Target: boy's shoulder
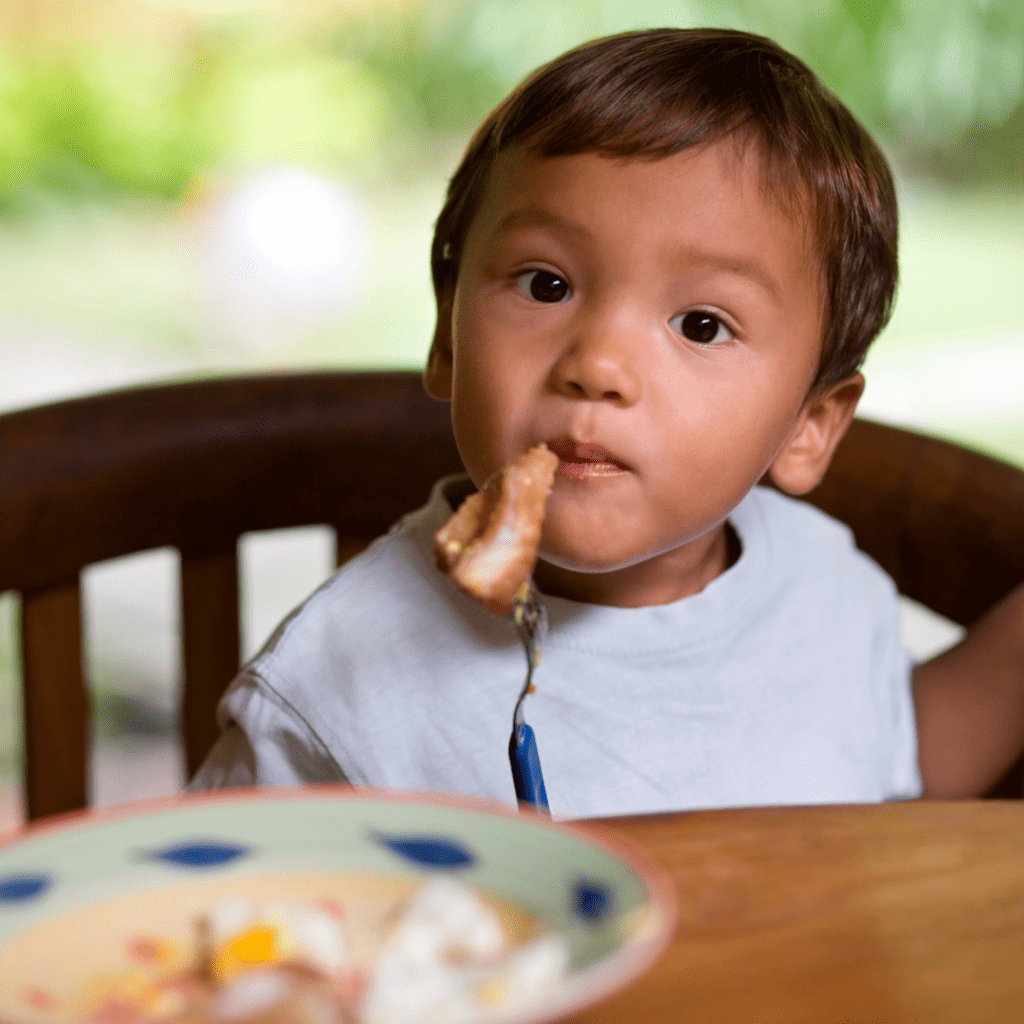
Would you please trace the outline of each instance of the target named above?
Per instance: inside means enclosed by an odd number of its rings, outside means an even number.
[[[453,512],[447,495],[460,488],[461,476],[444,477],[436,483],[425,505],[403,516],[387,532],[374,540],[365,550],[342,565],[277,627],[256,659],[263,664],[272,663],[277,655],[307,646],[329,643],[331,637],[358,634],[365,642],[384,630],[393,633],[398,622],[405,633],[414,634],[419,630],[436,628],[445,618],[472,616],[487,624],[494,616],[457,592],[449,580],[436,570],[433,552],[433,536]]]
[[[780,577],[790,580],[799,576],[815,578],[832,587],[845,583],[888,596],[895,594],[895,586],[891,578],[871,557],[858,548],[854,534],[848,525],[822,511],[807,501],[789,496],[769,487],[756,486],[730,517],[742,539],[745,529],[764,538],[771,552],[773,568]]]
[[[842,548],[855,547],[856,543],[851,530],[845,523],[822,511],[805,499],[790,496],[769,486],[758,485],[753,488],[738,508],[737,512],[746,507],[754,508],[770,522],[771,529],[787,537],[791,534],[802,537],[806,541],[830,547],[835,546]]]

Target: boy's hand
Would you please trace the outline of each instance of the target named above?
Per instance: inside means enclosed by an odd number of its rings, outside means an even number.
[[[1022,584],[978,621],[959,644],[915,669],[913,679],[920,767],[924,798],[955,799],[980,796],[993,785],[1024,750],[1024,588]]]

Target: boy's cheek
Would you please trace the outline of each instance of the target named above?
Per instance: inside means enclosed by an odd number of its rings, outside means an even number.
[[[452,418],[456,442],[466,470],[478,486],[489,476],[526,451],[540,440],[531,429],[532,418],[528,401],[516,402],[508,392],[481,384],[477,387],[457,379],[453,397]]]

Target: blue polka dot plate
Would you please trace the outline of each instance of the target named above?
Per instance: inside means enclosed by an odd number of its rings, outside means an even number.
[[[447,873],[485,895],[516,928],[528,919],[539,929],[565,935],[570,951],[570,975],[542,1009],[513,1019],[523,1024],[554,1020],[596,1003],[634,980],[656,961],[670,940],[676,917],[674,885],[644,853],[610,833],[585,825],[559,824],[483,801],[423,793],[394,793],[338,786],[283,790],[238,790],[218,792],[53,819],[0,840],[0,1020],[7,1024],[64,1024],[78,1019],[81,993],[96,978],[131,971],[194,934],[194,921],[212,902],[234,895],[386,909],[425,878]]]

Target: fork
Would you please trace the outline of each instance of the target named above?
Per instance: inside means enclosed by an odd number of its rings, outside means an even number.
[[[534,690],[532,676],[539,659],[539,641],[547,629],[546,611],[539,592],[531,579],[525,589],[525,596],[517,595],[513,600],[509,615],[526,653],[527,665],[526,679],[514,709],[512,734],[509,745],[509,755],[516,794],[520,804],[550,814],[535,735],[531,727],[524,720],[523,706],[526,696]]]

